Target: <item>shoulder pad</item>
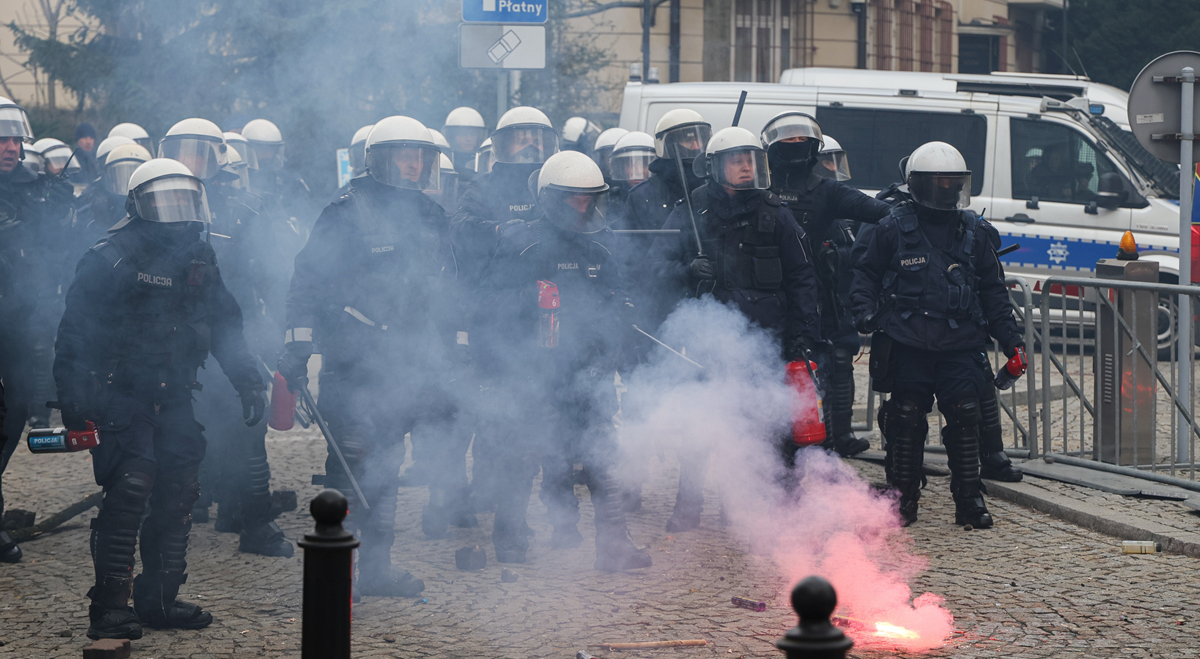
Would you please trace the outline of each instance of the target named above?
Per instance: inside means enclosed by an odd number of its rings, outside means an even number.
[[[93,251],[105,259],[110,266],[114,266],[124,258],[130,257],[130,251],[127,241],[127,236],[118,232],[112,234],[101,240],[89,251]]]
[[[352,191],[348,191],[332,201],[330,205],[336,205],[344,203],[351,199]]]
[[[784,202],[773,192],[769,190],[765,192],[764,199],[765,203],[771,206],[779,207],[784,205]]]

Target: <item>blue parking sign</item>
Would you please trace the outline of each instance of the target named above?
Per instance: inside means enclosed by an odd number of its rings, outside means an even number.
[[[547,22],[548,6],[548,0],[463,0],[462,11],[463,22],[525,23],[543,23]]]

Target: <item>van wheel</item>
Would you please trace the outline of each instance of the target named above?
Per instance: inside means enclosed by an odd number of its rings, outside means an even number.
[[[1173,360],[1178,341],[1178,317],[1177,302],[1174,296],[1163,294],[1158,296],[1157,315],[1157,359],[1161,362],[1169,362]],[[1177,283],[1176,277],[1165,275],[1160,277],[1160,283],[1169,284]]]

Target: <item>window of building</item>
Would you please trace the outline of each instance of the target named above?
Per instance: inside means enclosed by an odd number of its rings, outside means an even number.
[[[1098,152],[1094,145],[1079,133],[1066,126],[1050,122],[1019,119],[1010,119],[1012,175],[1012,195],[1014,199],[1029,199],[1035,196],[1044,201],[1084,204],[1096,200],[1099,177],[1106,173],[1119,171],[1106,156]]]
[[[921,145],[930,141],[944,141],[956,147],[962,154],[972,174],[972,195],[982,191],[986,158],[987,122],[983,116],[970,114],[826,107],[818,107],[817,118],[824,132],[836,138],[847,153],[853,178],[851,184],[862,189],[882,189],[901,179],[899,163]]]
[[[959,73],[978,74],[984,74],[1003,69],[1001,62],[1001,37],[994,35],[966,34],[959,34]]]
[[[811,9],[805,0],[735,0],[732,45],[732,80],[742,82],[776,82],[784,70],[808,65],[805,51],[806,37],[806,11]]]

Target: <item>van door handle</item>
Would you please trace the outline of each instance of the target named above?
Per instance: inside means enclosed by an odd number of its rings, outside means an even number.
[[[1018,213],[1012,216],[1004,217],[1005,221],[1015,223],[1035,223],[1036,220],[1024,213]]]

